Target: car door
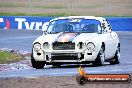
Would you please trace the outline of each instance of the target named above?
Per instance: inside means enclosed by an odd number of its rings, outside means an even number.
[[[115,43],[114,36],[115,36],[112,31],[110,24],[105,20],[104,19],[103,26],[103,32],[102,32],[105,38],[105,59],[108,59],[112,57],[115,51]]]
[[[111,57],[113,53],[113,45],[114,41],[113,40],[113,35],[112,37],[111,33],[104,33],[105,38],[106,36],[105,43],[105,59],[107,59],[111,58]]]
[[[112,58],[115,54],[117,48],[118,42],[117,36],[118,37],[116,33],[112,31],[110,34],[111,40],[111,51],[110,58]]]

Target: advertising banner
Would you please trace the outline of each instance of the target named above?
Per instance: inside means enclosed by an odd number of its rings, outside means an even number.
[[[42,30],[43,28],[43,24],[48,21],[52,19],[51,17],[37,17],[23,16],[0,16],[0,29],[16,29],[23,30],[21,29],[34,30],[32,29],[37,30]]]
[[[8,29],[6,30],[11,29],[25,30],[23,29],[31,30],[43,30],[43,27],[45,26],[43,26],[45,22],[47,22],[52,19],[53,19],[53,17],[49,17],[35,16],[0,16],[0,29]],[[126,17],[121,18],[123,17],[106,17],[110,23],[113,29],[113,31],[132,31],[132,18]]]

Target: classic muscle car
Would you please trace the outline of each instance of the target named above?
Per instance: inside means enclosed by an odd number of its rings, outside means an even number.
[[[45,24],[43,35],[37,38],[33,43],[32,53],[31,56],[31,60],[33,68],[40,69],[44,67],[46,63],[47,64],[50,64],[54,66],[60,66],[63,64],[70,64],[68,63],[76,64],[80,63],[83,64],[83,63],[87,64],[91,63],[95,66],[99,66],[104,65],[104,62],[108,62],[111,64],[119,64],[120,52],[120,44],[118,36],[113,30],[112,32],[112,28],[110,24],[107,20],[107,19],[102,17],[88,16],[71,16],[67,17],[61,17],[53,19],[46,23]]]

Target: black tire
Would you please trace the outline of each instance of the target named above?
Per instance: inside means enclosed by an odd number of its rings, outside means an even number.
[[[109,62],[111,65],[115,64],[119,64],[120,62],[119,58],[120,60],[120,46],[118,46],[114,57],[112,59],[111,58]]]
[[[34,56],[33,58],[33,53],[31,53],[31,63],[33,68],[39,69],[43,69],[45,65],[45,62],[43,61],[35,61]]]
[[[104,53],[105,49],[104,46],[101,46],[101,48],[97,56],[96,60],[92,63],[94,67],[95,66],[100,66],[104,65],[105,58],[105,54]]]

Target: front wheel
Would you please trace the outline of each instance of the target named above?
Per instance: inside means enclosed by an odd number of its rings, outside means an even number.
[[[45,65],[45,62],[43,61],[35,61],[34,56],[33,58],[33,53],[31,53],[31,63],[33,68],[39,69],[43,69]]]
[[[100,66],[104,65],[105,57],[105,52],[104,54],[105,49],[104,46],[101,46],[101,48],[99,52],[95,61],[96,62],[91,63],[95,66]]]

